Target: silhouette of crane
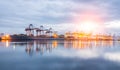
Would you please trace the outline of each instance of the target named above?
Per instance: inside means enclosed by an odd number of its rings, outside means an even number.
[[[33,24],[31,24],[26,28],[25,29],[27,36],[35,36],[34,31],[36,32],[36,36],[38,37],[39,36],[44,37],[45,36],[49,37],[53,35],[51,34],[54,33],[52,28],[47,29],[46,30],[42,24],[40,27],[41,28],[35,28],[34,29]]]
[[[49,36],[49,38],[52,34],[53,33],[52,28],[50,28],[46,30],[46,36]]]
[[[28,28],[25,29],[27,36],[34,36],[34,32],[33,25],[31,23]]]

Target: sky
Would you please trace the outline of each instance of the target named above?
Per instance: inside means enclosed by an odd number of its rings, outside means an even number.
[[[33,24],[35,28],[36,27],[40,27],[40,25],[42,25],[46,28],[52,27],[53,29],[54,30],[59,32],[57,33],[63,33],[68,31],[72,31],[72,30],[76,31],[80,29],[78,25],[82,23],[83,18],[85,19],[86,14],[88,18],[86,19],[90,19],[93,18],[92,21],[94,21],[94,20],[100,23],[100,27],[104,27],[102,31],[104,31],[107,33],[115,33],[119,34],[120,26],[120,5],[120,0],[0,0],[0,33],[12,33],[10,34],[19,33],[25,33],[25,28],[28,27],[29,24]]]

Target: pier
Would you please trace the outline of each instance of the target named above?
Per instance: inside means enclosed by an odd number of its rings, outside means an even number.
[[[113,41],[118,40],[116,41],[120,40],[120,37],[115,37],[111,35],[100,34],[92,35],[91,33],[77,32],[66,32],[65,34],[61,35],[58,34],[56,30],[55,32],[50,26],[50,28],[46,28],[42,25],[39,27],[34,27],[33,24],[30,24],[26,29],[25,27],[26,34],[21,34],[7,35],[9,34],[1,36],[0,39],[3,40],[45,40],[43,39],[48,40],[87,40],[85,41],[90,40],[104,40],[106,41],[111,40]]]

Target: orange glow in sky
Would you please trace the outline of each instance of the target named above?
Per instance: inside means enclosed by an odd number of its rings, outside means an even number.
[[[91,11],[87,10],[87,11],[82,12],[84,13],[80,13],[79,17],[75,17],[76,29],[80,31],[82,31],[88,33],[101,33],[103,31],[104,27],[102,23],[103,22],[101,18],[101,17],[98,12]]]
[[[82,31],[89,33],[90,31],[90,33],[95,31],[97,28],[98,26],[99,25],[91,21],[87,21],[83,22],[83,23],[79,25],[79,27],[81,30]]]

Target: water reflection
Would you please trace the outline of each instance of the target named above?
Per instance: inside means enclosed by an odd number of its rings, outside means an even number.
[[[12,42],[11,45],[15,46],[13,47],[21,46],[25,46],[25,49],[26,53],[30,54],[28,55],[33,55],[33,53],[40,53],[42,56],[44,53],[45,52],[50,52],[48,53],[52,52],[52,49],[57,48],[58,44],[58,41],[54,40],[53,41],[45,40],[40,41],[36,40],[37,41],[33,41],[19,42]]]
[[[112,47],[113,45],[113,41],[83,41],[79,40],[81,41],[64,41],[64,46],[65,48],[69,48],[72,47],[70,48],[82,49],[86,48],[99,47]]]
[[[33,41],[2,41],[0,43],[1,48],[0,46],[0,64],[4,66],[1,66],[0,67],[0,68],[3,67],[4,70],[6,70],[8,67],[8,70],[12,68],[12,70],[16,70],[14,66],[16,66],[20,68],[19,70],[26,68],[26,69],[28,68],[30,70],[41,70],[39,69],[46,70],[52,69],[63,70],[71,70],[69,69],[76,70],[82,69],[89,70],[106,70],[110,68],[112,70],[119,70],[120,68],[120,47],[120,42],[118,41],[89,41],[73,40],[75,41],[69,40],[39,40]],[[31,57],[29,59],[29,56],[33,56]],[[41,56],[42,54],[42,58]],[[39,67],[41,68],[38,68]],[[97,68],[94,68],[95,67]]]
[[[0,45],[1,46],[9,47],[10,45],[10,40],[2,40],[0,41],[4,44]]]
[[[26,53],[30,54],[28,55],[33,55],[33,53],[40,53],[42,55],[46,52],[50,52],[48,53],[53,52],[51,51],[55,48],[56,48],[60,47],[58,46],[66,48],[79,49],[85,49],[89,48],[90,50],[90,48],[99,47],[113,47],[115,45],[114,42],[115,41],[87,41],[75,40],[77,41],[68,40],[62,41],[64,40],[60,41],[62,40],[41,40],[43,41],[39,40],[33,41],[17,42],[11,42],[7,40],[5,41],[0,41],[5,44],[1,44],[7,47],[12,46],[13,46],[13,50],[14,49],[18,46],[25,46],[25,49]]]

